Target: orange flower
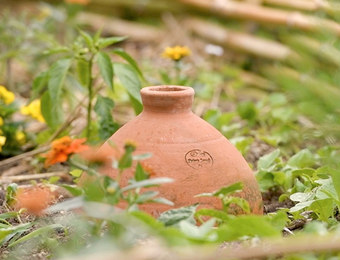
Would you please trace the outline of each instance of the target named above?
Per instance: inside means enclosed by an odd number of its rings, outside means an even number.
[[[52,142],[52,147],[50,151],[46,154],[41,155],[42,157],[46,157],[45,166],[46,167],[48,167],[59,162],[65,162],[71,154],[76,153],[80,153],[90,148],[88,146],[83,144],[86,140],[86,138],[72,140],[69,136],[65,136]]]
[[[25,208],[30,213],[38,216],[42,215],[43,210],[47,208],[48,206],[52,204],[55,199],[55,197],[53,193],[49,188],[39,187],[34,187],[31,189],[26,190],[20,189],[17,193],[16,197],[17,203],[16,201],[15,207],[18,209]]]
[[[71,4],[88,5],[87,4],[91,1],[89,0],[65,0],[66,3]]]
[[[145,172],[146,171],[149,175],[150,177],[153,176],[157,175],[156,174],[156,173],[150,164],[145,162],[140,162],[141,165]]]

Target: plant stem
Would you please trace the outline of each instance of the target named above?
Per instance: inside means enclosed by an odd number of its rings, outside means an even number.
[[[98,177],[101,176],[98,172],[92,169],[85,165],[71,159],[69,159],[69,163],[77,168],[86,172],[90,174]]]
[[[89,140],[91,135],[91,115],[92,107],[93,91],[93,87],[92,68],[94,55],[92,55],[89,61],[89,72],[88,89],[88,98],[87,117],[87,125],[86,136],[87,140]]]

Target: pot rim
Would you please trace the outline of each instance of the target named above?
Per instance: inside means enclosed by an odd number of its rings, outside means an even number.
[[[170,97],[179,96],[194,96],[194,89],[191,87],[176,85],[158,85],[154,86],[151,86],[142,88],[140,92],[141,92],[142,95],[153,96],[166,96]]]

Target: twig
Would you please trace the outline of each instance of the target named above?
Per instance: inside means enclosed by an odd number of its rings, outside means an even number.
[[[162,30],[155,27],[154,26],[142,25],[139,23],[137,23],[116,19],[111,18],[101,15],[89,13],[80,13],[77,18],[77,22],[82,23],[88,24],[90,20],[90,26],[96,30],[98,30],[104,26],[103,31],[104,34],[119,35],[123,36],[128,35],[129,39],[143,42],[148,41],[156,41],[164,37],[164,34]]]
[[[0,161],[0,168],[6,165],[14,163],[20,160],[25,158],[34,156],[40,153],[42,153],[48,150],[49,150],[49,146],[43,146],[41,147],[36,149],[25,153],[19,154],[21,155],[14,156],[4,160]]]
[[[10,169],[6,170],[2,173],[2,177],[12,176],[20,174],[26,172],[31,171],[35,168],[31,165],[27,164],[21,164],[15,167],[11,167]]]
[[[36,174],[25,175],[15,176],[11,176],[1,177],[0,180],[2,182],[14,182],[32,180],[48,178],[52,177],[57,176],[65,178],[69,178],[69,176],[67,172],[63,171],[59,171],[57,172],[44,173]]]

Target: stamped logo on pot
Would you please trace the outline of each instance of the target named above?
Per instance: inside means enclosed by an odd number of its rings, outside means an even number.
[[[208,152],[200,150],[201,149],[194,149],[186,153],[185,158],[186,163],[191,167],[195,169],[205,169],[211,167],[213,163],[213,159],[211,155]]]

